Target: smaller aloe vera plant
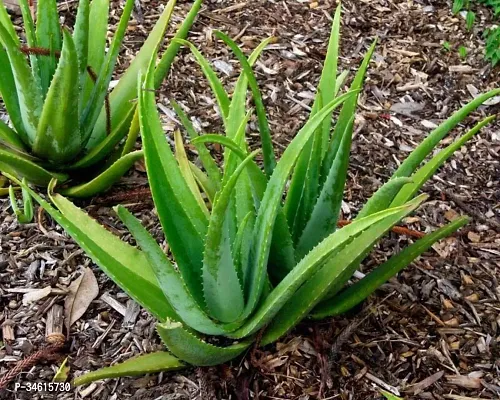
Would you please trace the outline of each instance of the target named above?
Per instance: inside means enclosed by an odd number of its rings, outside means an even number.
[[[175,0],[170,0],[148,38],[135,58],[108,96],[108,89],[120,49],[134,5],[134,0],[126,0],[118,26],[107,51],[109,0],[80,0],[72,34],[60,26],[56,0],[38,0],[35,25],[27,0],[19,0],[25,29],[25,43],[21,42],[1,0],[0,1],[0,94],[10,119],[10,126],[0,120],[0,171],[26,180],[36,185],[47,186],[54,177],[61,183],[69,183],[60,191],[75,197],[88,197],[108,188],[128,170],[134,162],[143,156],[142,151],[132,151],[139,131],[136,109],[136,94],[138,71],[147,66],[157,44],[164,35],[175,5]],[[171,43],[159,62],[155,72],[155,87],[159,86],[167,74],[179,47],[179,43]],[[201,0],[197,0],[177,33],[176,38],[185,38],[201,5]]]
[[[491,91],[468,104],[432,132],[397,169],[392,178],[371,197],[351,224],[337,230],[337,226],[347,171],[357,99],[375,44],[371,46],[346,93],[339,94],[346,74],[337,74],[340,15],[340,6],[335,16],[325,64],[310,117],[276,162],[262,97],[251,68],[268,41],[257,47],[248,59],[231,39],[222,33],[216,33],[234,52],[243,70],[230,97],[208,62],[191,43],[181,41],[191,49],[213,90],[224,123],[225,135],[198,135],[180,105],[172,103],[192,142],[196,146],[203,169],[190,162],[185,153],[180,132],[175,133],[175,155],[164,135],[154,99],[154,60],[139,87],[139,117],[148,176],[156,209],[176,268],[162,248],[135,217],[122,206],[116,208],[117,214],[135,238],[138,248],[120,240],[60,194],[48,192],[55,207],[35,193],[36,199],[122,289],[160,320],[157,329],[168,350],[139,356],[123,363],[78,377],[74,382],[77,386],[98,379],[182,368],[188,364],[206,366],[222,363],[240,355],[258,338],[260,345],[271,344],[305,318],[322,318],[343,313],[362,301],[437,241],[463,226],[468,218],[462,217],[426,235],[389,259],[360,280],[349,286],[348,282],[375,244],[400,220],[415,210],[427,197],[416,193],[447,158],[493,118],[489,117],[424,162],[443,138],[473,110],[500,91]],[[257,151],[250,152],[245,136],[251,112],[245,108],[248,87],[252,93],[262,145],[263,170],[254,160]],[[216,141],[225,147],[223,169],[218,167],[205,144]],[[341,105],[336,121],[332,131],[332,112]],[[213,337],[225,338],[214,345]],[[288,181],[290,188],[282,199]]]

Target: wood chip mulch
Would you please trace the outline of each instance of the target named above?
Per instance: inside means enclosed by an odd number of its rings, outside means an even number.
[[[472,222],[455,235],[440,242],[358,308],[344,316],[317,322],[305,322],[277,343],[227,365],[138,378],[98,382],[68,393],[51,394],[15,392],[13,384],[0,395],[0,399],[346,399],[383,399],[382,389],[406,399],[500,399],[500,146],[499,123],[489,125],[449,161],[425,187],[430,200],[405,222],[406,227],[428,233],[463,213],[472,217]],[[498,72],[483,61],[482,30],[494,23],[486,9],[480,10],[474,30],[467,34],[462,16],[452,16],[449,2],[424,0],[344,0],[341,69],[355,70],[373,39],[378,36],[378,44],[359,103],[343,217],[350,220],[369,195],[387,179],[398,164],[430,130],[478,93],[498,86]],[[64,304],[65,291],[85,265],[92,268],[99,282],[100,294],[81,319],[73,325],[64,355],[69,356],[70,376],[127,359],[133,355],[163,348],[155,332],[155,321],[120,291],[46,215],[32,224],[20,225],[12,217],[7,200],[0,202],[0,322],[3,340],[0,349],[0,374],[5,374],[15,363],[43,346],[47,313],[55,305]],[[330,30],[335,1],[206,1],[190,38],[216,68],[230,89],[240,69],[225,47],[212,38],[215,28],[229,33],[248,52],[270,34],[278,39],[264,53],[255,68],[268,110],[276,150],[280,152],[303,123],[313,99]],[[160,94],[160,108],[169,137],[176,126],[168,99],[176,98],[190,114],[196,126],[206,132],[218,132],[222,125],[207,83],[189,52],[183,50]],[[82,205],[111,230],[130,239],[109,208],[118,201],[129,205],[159,239],[162,235],[150,201],[142,196],[147,180],[140,165],[111,192]],[[124,68],[156,19],[160,2],[141,1],[122,53],[120,68]],[[413,240],[393,233],[382,242],[362,265],[365,273]],[[35,366],[18,377],[17,382],[39,381],[50,382],[62,360]],[[499,98],[477,111],[445,143],[486,115],[497,113]],[[34,303],[23,305],[22,298],[27,290],[52,286],[52,294]],[[191,4],[179,1],[174,23],[178,23]],[[464,60],[455,49],[462,44],[469,50]],[[447,40],[455,50],[446,51],[442,44]],[[252,138],[259,139],[253,122]],[[75,4],[60,3],[61,10]],[[70,7],[66,20],[72,20]],[[111,21],[116,25],[118,11]]]

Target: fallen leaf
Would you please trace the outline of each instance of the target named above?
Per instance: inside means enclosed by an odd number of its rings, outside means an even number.
[[[23,297],[22,301],[23,305],[26,305],[30,303],[35,302],[46,297],[47,296],[51,294],[52,288],[48,286],[42,289],[35,289],[24,294]]]
[[[65,382],[68,378],[68,374],[70,370],[70,367],[66,365],[68,360],[68,358],[66,358],[58,369],[52,381],[53,382]]]
[[[72,282],[68,289],[69,291],[68,295],[65,300],[64,309],[65,323],[68,333],[72,324],[78,320],[86,311],[93,300],[97,297],[99,290],[97,281],[91,269],[86,267],[82,275]]]

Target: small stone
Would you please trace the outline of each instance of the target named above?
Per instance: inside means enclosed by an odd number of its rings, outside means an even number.
[[[481,240],[481,236],[478,234],[472,231],[469,231],[467,235],[468,239],[472,242],[475,243],[479,243]]]

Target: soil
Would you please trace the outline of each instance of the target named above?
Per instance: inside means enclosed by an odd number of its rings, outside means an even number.
[[[498,122],[487,126],[449,161],[423,189],[431,197],[406,224],[413,229],[430,232],[462,213],[471,216],[471,222],[457,234],[440,242],[348,315],[318,322],[304,322],[274,345],[261,348],[227,365],[135,378],[105,380],[66,393],[46,394],[14,390],[14,383],[50,382],[66,355],[72,377],[161,347],[152,316],[141,310],[98,269],[53,221],[40,212],[33,224],[19,225],[11,215],[8,201],[0,198],[0,320],[4,340],[0,352],[0,375],[44,344],[48,309],[65,303],[65,291],[86,266],[91,267],[99,283],[99,294],[82,317],[74,323],[62,356],[27,369],[0,396],[4,399],[350,399],[382,399],[381,389],[408,399],[500,399],[500,180],[500,132]],[[344,0],[340,68],[354,72],[375,37],[379,40],[359,103],[343,217],[349,219],[428,132],[476,94],[498,86],[498,71],[483,60],[482,31],[493,23],[488,9],[479,9],[475,28],[467,33],[463,17],[451,15],[449,2],[425,0]],[[266,104],[277,154],[284,148],[304,122],[320,74],[330,30],[335,1],[206,1],[189,37],[217,69],[229,88],[240,71],[227,49],[212,36],[215,29],[227,32],[248,52],[269,35],[277,40],[265,51],[255,69]],[[168,99],[176,98],[203,132],[217,132],[222,125],[206,80],[189,52],[182,49],[169,78],[158,93],[166,131],[170,138],[175,127]],[[128,205],[158,237],[162,235],[150,200],[144,195],[147,182],[142,164],[137,166],[112,192],[80,204],[111,230],[129,239],[109,208],[118,202]],[[160,3],[143,1],[128,34],[119,69],[125,67],[157,17]],[[410,242],[407,237],[391,233],[362,264],[364,273]],[[455,130],[446,143],[484,117],[499,112],[496,104],[482,107]],[[24,305],[21,298],[28,288],[59,288],[38,302]],[[191,4],[179,1],[173,25],[179,22]],[[60,3],[69,21],[74,4]],[[459,45],[468,49],[465,59],[458,54]]]

